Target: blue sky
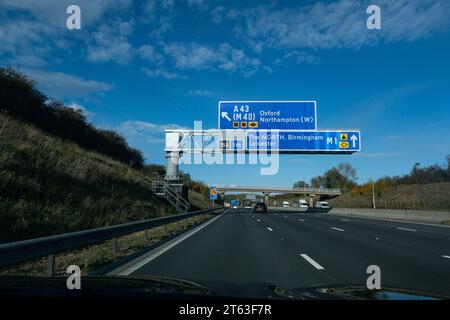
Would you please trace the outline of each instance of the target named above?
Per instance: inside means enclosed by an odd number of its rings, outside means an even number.
[[[67,1],[61,0],[0,0],[0,65],[15,67],[30,75],[50,97],[63,101],[68,105],[84,109],[93,123],[102,127],[116,130],[125,136],[131,145],[142,150],[148,162],[164,164],[164,128],[184,127],[191,128],[195,120],[202,120],[204,128],[215,128],[217,124],[217,104],[219,100],[316,100],[318,108],[318,127],[322,129],[345,128],[358,128],[362,130],[363,152],[349,156],[323,155],[281,155],[280,172],[274,176],[261,176],[259,165],[185,165],[181,169],[208,183],[289,186],[298,180],[308,180],[340,162],[348,162],[356,167],[360,182],[386,175],[406,174],[416,162],[426,165],[443,162],[450,151],[450,18],[450,3],[445,0],[358,1],[354,0],[319,1],[240,1],[172,0],[135,1],[129,0]],[[67,30],[66,25],[66,9],[72,3],[81,7],[82,30]],[[381,9],[382,30],[367,30],[366,25],[368,4],[378,4]]]

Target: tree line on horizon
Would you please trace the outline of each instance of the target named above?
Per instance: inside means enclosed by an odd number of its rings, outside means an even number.
[[[308,187],[317,188],[334,188],[343,190],[345,192],[351,191],[352,195],[363,195],[372,192],[372,182],[361,184],[357,183],[358,178],[354,167],[348,163],[342,163],[328,170],[322,175],[311,178],[309,183],[305,181],[301,180],[294,183],[293,188],[300,188]],[[446,155],[446,164],[441,165],[437,164],[423,167],[417,162],[408,174],[392,176],[393,177],[386,176],[374,181],[376,193],[382,194],[387,188],[401,185],[422,184],[445,182],[450,182],[450,155]]]
[[[141,151],[129,146],[124,137],[114,131],[101,129],[88,122],[86,115],[82,110],[78,110],[65,106],[62,102],[51,100],[43,93],[36,88],[36,83],[20,72],[10,68],[0,68],[0,112],[7,116],[9,116],[31,124],[46,132],[66,140],[76,143],[86,149],[96,151],[137,169],[143,169],[144,165],[144,158]]]

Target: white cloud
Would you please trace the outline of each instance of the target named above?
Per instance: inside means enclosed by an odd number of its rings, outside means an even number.
[[[201,9],[205,9],[206,7],[206,2],[203,0],[188,0],[188,6],[191,7],[195,7]]]
[[[187,93],[189,93],[189,95],[194,96],[207,97],[212,96],[215,94],[211,91],[207,90],[198,89],[196,90],[191,90]]]
[[[214,8],[211,12],[211,18],[214,23],[219,24],[223,21],[223,15],[225,11],[225,8],[222,6],[221,6]]]
[[[172,10],[174,8],[175,2],[174,0],[160,0],[161,5],[163,9],[168,10]]]
[[[65,28],[67,16],[66,10],[69,5],[76,4],[81,7],[82,21],[86,24],[91,24],[97,21],[107,13],[114,11],[122,11],[130,8],[132,4],[132,0],[79,0],[75,1],[71,0],[2,0],[0,5],[11,8],[27,11],[40,21],[44,21],[48,24]]]
[[[368,30],[366,26],[367,15],[366,11],[369,1],[346,0],[339,0],[332,2],[317,2],[312,5],[305,5],[294,8],[279,8],[275,5],[263,6],[242,11],[230,10],[227,17],[236,21],[237,25],[235,29],[239,36],[248,41],[249,46],[258,51],[261,47],[280,48],[305,48],[316,49],[357,48],[377,44],[381,42],[414,41],[449,27],[450,23],[447,14],[450,10],[450,2],[446,0],[429,1],[417,0],[402,0],[396,1],[380,0],[376,3],[381,7],[382,30]]]
[[[216,46],[215,47],[194,42],[188,43],[174,43],[164,44],[164,52],[174,60],[176,68],[184,70],[186,69],[205,70],[224,70],[231,73],[240,70],[244,76],[250,76],[257,70],[260,64],[259,59],[247,57],[242,49],[234,49],[227,43],[222,43]]]
[[[87,48],[87,59],[91,62],[110,62],[108,61],[116,62],[122,65],[128,64],[134,56],[134,50],[128,39],[129,35],[133,32],[133,24],[130,22],[113,22],[108,25],[101,25],[97,31],[93,33],[93,39]]]
[[[97,115],[93,112],[92,112],[85,107],[77,103],[73,102],[70,103],[65,106],[68,108],[70,108],[75,110],[79,110],[81,111],[89,118],[95,117]]]
[[[285,60],[292,60],[296,63],[298,64],[305,63],[312,64],[317,62],[320,60],[316,56],[309,54],[305,52],[299,51],[294,50],[287,53],[283,56],[284,61]],[[283,63],[281,59],[277,60],[276,64],[281,64]]]
[[[93,80],[85,80],[69,74],[58,72],[51,72],[34,69],[25,69],[24,71],[29,77],[37,82],[38,87],[50,97],[60,99],[65,98],[86,97],[96,93],[100,93],[112,90],[113,86],[106,83]]]
[[[82,23],[82,31],[78,32],[71,32],[67,30],[66,25],[67,14],[65,9],[74,1],[58,0],[2,0],[0,6],[2,13],[0,20],[0,55],[9,54],[13,56],[12,63],[19,58],[27,65],[31,65],[29,57],[33,56],[41,58],[39,65],[43,66],[45,61],[55,63],[60,49],[68,59],[71,54],[77,56],[76,60],[87,51],[87,60],[93,62],[114,61],[124,65],[132,58],[133,48],[127,39],[132,30],[132,23],[109,21],[95,30],[97,22],[107,14],[122,13],[133,4],[131,0],[101,0],[95,1],[81,0],[76,3],[81,7]],[[83,32],[84,28],[89,29],[89,32]]]
[[[173,79],[186,79],[187,77],[179,75],[178,73],[172,72],[166,71],[168,70],[160,69],[151,70],[145,67],[140,70],[143,72],[148,76],[152,78],[163,78],[168,80]]]
[[[138,51],[140,58],[143,59],[147,60],[151,62],[161,63],[163,60],[163,59],[162,55],[158,53],[152,45],[146,44],[148,45],[144,45],[139,48]]]
[[[117,131],[123,134],[127,138],[144,138],[147,142],[151,143],[162,144],[165,140],[164,133],[166,129],[181,129],[180,125],[172,124],[159,124],[151,123],[143,121],[128,121],[121,123],[117,130]]]
[[[171,16],[160,16],[154,20],[152,25],[152,29],[150,35],[156,38],[160,38],[165,34],[170,31],[174,29],[173,28],[171,21],[173,17]]]
[[[42,54],[48,50],[45,44],[47,36],[51,36],[55,34],[55,30],[43,23],[34,21],[6,19],[4,20],[0,20],[0,54],[8,53],[13,54],[27,55],[32,52],[36,54]]]

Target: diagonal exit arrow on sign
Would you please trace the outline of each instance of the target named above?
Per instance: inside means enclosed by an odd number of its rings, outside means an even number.
[[[231,119],[228,115],[228,112],[222,112],[221,115],[221,117],[227,119],[229,121],[231,121]]]

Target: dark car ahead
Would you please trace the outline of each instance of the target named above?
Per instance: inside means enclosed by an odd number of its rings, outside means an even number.
[[[254,208],[253,211],[255,213],[267,213],[267,207],[264,202],[263,204],[261,201],[261,203],[257,203]]]

